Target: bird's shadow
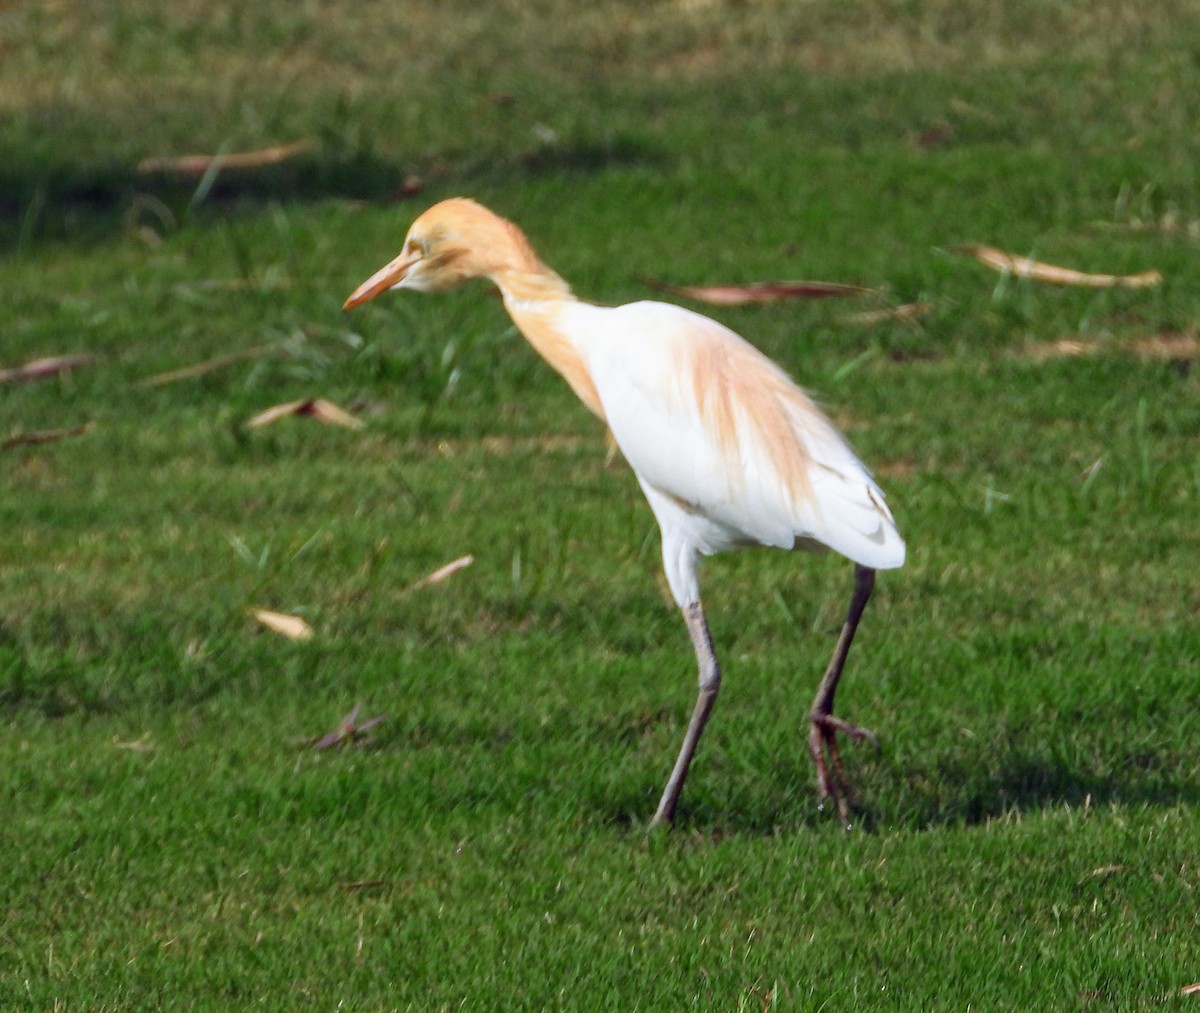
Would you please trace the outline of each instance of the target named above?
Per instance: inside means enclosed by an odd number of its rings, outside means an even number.
[[[1182,775],[1172,779],[1167,758],[1139,753],[1097,770],[1039,756],[1033,742],[1025,752],[1019,740],[999,756],[991,751],[938,763],[936,770],[905,770],[887,757],[886,748],[865,763],[847,754],[846,768],[858,792],[847,830],[876,834],[900,827],[917,830],[978,826],[1060,808],[1085,811],[1116,805],[1165,808],[1200,805],[1200,788]],[[723,792],[703,783],[711,775],[698,763],[682,796],[673,829],[680,834],[712,841],[733,836],[771,837],[841,821],[834,805],[819,806],[812,771],[806,755],[776,766],[752,796]],[[649,793],[631,789],[598,802],[611,824],[630,834],[647,830],[654,802]]]

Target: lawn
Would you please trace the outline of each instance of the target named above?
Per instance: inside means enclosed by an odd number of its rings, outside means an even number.
[[[0,383],[0,798],[0,1008],[41,1009],[1184,1009],[1200,976],[1200,368],[1199,20],[1189,3],[752,2],[298,3],[120,2],[84,8],[17,0],[0,10],[0,372],[50,356],[83,356],[72,368]],[[727,307],[668,297],[722,320],[776,359],[823,403],[879,478],[910,548],[905,568],[881,574],[839,693],[839,711],[881,738],[844,750],[861,803],[850,830],[817,808],[805,719],[853,582],[844,558],[754,551],[709,560],[703,590],[725,681],[670,834],[645,833],[696,695],[693,655],[660,573],[657,527],[632,476],[575,396],[522,340],[485,284],[438,297],[395,292],[343,315],[345,295],[396,253],[415,214],[451,194],[470,194],[517,222],[580,296],[610,304],[655,296],[651,287],[809,279],[865,286],[861,295]],[[1056,285],[996,271],[961,250],[976,243],[1097,275],[1162,274],[1150,287]],[[251,169],[138,171],[142,160],[302,145],[295,157]],[[292,415],[258,428],[246,423],[273,405],[321,397],[354,414],[359,429]],[[342,746],[311,748],[357,705],[382,722]],[[256,621],[254,608],[303,618],[313,636],[293,641]],[[433,583],[424,578],[467,554],[474,562]]]

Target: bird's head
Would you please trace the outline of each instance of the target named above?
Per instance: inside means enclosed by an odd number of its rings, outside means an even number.
[[[496,280],[503,272],[541,267],[540,262],[522,233],[512,224],[469,198],[452,198],[434,205],[421,214],[410,227],[400,254],[360,285],[345,302],[343,309],[351,309],[374,298],[385,290],[402,288],[425,292],[442,291],[455,287],[473,278],[486,277]]]

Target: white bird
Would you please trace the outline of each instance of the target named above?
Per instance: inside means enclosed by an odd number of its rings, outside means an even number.
[[[474,278],[489,278],[499,289],[512,320],[536,351],[560,374],[589,409],[605,422],[636,477],[660,526],[665,577],[687,624],[699,668],[699,694],[676,761],[651,825],[671,823],[689,766],[719,690],[721,673],[701,604],[698,571],[700,557],[724,550],[758,545],[789,549],[829,547],[857,564],[848,615],[810,711],[809,751],[815,764],[820,803],[832,799],[845,820],[853,800],[837,746],[836,733],[875,740],[872,733],[833,715],[834,696],[857,626],[874,584],[876,570],[902,566],[906,549],[879,487],[831,422],[782,369],[733,331],[711,319],[678,306],[651,300],[607,308],[577,300],[566,283],[540,259],[518,227],[468,198],[453,198],[434,205],[414,220],[399,255],[364,282],[344,303],[349,310],[390,289],[442,291]]]

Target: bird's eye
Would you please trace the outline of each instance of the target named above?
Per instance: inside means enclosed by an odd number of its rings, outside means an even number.
[[[425,255],[425,248],[423,243],[415,238],[409,238],[404,251],[407,256],[420,257]]]

